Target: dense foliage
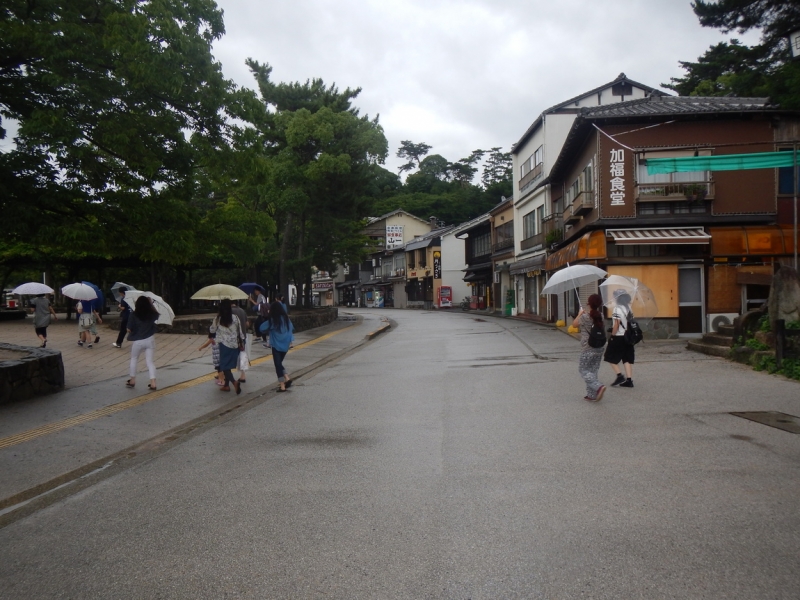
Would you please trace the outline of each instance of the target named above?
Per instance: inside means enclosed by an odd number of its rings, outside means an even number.
[[[9,0],[0,6],[0,138],[14,137],[0,156],[0,206],[4,235],[0,237],[0,283],[41,278],[42,271],[56,275],[52,284],[94,278],[101,284],[120,280],[154,289],[179,304],[188,297],[187,290],[212,281],[258,280],[285,289],[289,282],[308,283],[313,267],[332,271],[336,264],[359,261],[368,248],[361,233],[367,218],[401,207],[425,219],[432,215],[452,224],[479,215],[510,193],[510,156],[493,147],[452,163],[437,155],[427,156],[431,146],[404,141],[397,154],[409,161],[400,170],[408,174],[405,182],[382,166],[389,149],[378,119],[360,115],[353,103],[360,91],[329,86],[318,78],[304,83],[273,83],[270,65],[247,60],[259,92],[238,88],[225,79],[210,50],[224,32],[222,13],[213,0],[69,0]],[[483,161],[482,185],[473,184]]]
[[[671,83],[662,85],[683,95],[712,96],[733,95],[737,96],[768,97],[783,108],[800,110],[800,59],[792,60],[789,44],[789,35],[800,28],[800,0],[696,0],[692,6],[702,25],[720,29],[726,34],[734,30],[742,33],[757,28],[761,33],[760,43],[751,47],[745,46],[735,39],[714,45],[695,62],[679,62],[688,74],[681,78],[671,78]]]

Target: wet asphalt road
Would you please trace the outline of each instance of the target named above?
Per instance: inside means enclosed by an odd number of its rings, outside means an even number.
[[[800,384],[714,358],[689,353],[681,342],[651,342],[638,347],[634,389],[611,389],[599,404],[587,404],[577,369],[578,342],[560,331],[517,321],[456,313],[385,311],[397,326],[373,342],[294,386],[290,391],[184,440],[89,488],[0,529],[0,589],[6,598],[797,598],[800,579],[800,436],[731,416],[730,411],[773,410],[800,416]],[[612,379],[609,367],[600,368],[606,383]]]

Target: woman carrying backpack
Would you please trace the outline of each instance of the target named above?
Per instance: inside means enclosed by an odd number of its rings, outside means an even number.
[[[634,345],[625,340],[625,333],[628,328],[628,319],[631,312],[630,306],[631,298],[629,294],[621,289],[616,289],[613,294],[615,307],[612,313],[613,325],[611,335],[605,355],[604,360],[609,363],[616,374],[616,380],[610,385],[622,387],[634,387],[632,379],[632,368],[635,358]],[[624,376],[619,366],[622,361],[625,372]]]
[[[573,327],[578,328],[581,334],[581,343],[582,351],[579,358],[579,373],[586,383],[586,390],[587,394],[584,399],[591,402],[600,401],[607,387],[600,383],[597,375],[601,361],[606,340],[603,317],[600,311],[602,304],[602,297],[597,294],[592,294],[587,301],[590,310],[587,314],[582,307],[573,322]]]

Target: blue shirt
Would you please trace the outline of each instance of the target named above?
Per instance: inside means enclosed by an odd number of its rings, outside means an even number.
[[[259,328],[261,333],[264,334],[269,333],[270,345],[277,350],[283,352],[288,352],[290,346],[294,339],[293,333],[294,329],[293,324],[289,320],[289,327],[287,331],[282,325],[280,329],[272,328],[272,320],[267,320]]]

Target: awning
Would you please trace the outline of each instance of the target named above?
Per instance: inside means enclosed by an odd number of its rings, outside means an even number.
[[[663,174],[675,172],[715,171],[739,170],[786,167],[791,167],[794,162],[794,153],[790,151],[705,156],[687,157],[655,158],[646,159],[648,175]]]
[[[658,228],[636,229],[624,229],[606,230],[606,234],[612,237],[617,245],[645,244],[709,244],[712,236],[707,234],[702,227],[682,227],[680,228]]]
[[[430,238],[418,241],[413,241],[408,243],[405,248],[405,251],[412,251],[417,249],[426,248],[430,246],[433,243],[435,238]]]
[[[543,269],[546,258],[546,254],[541,254],[530,258],[519,261],[511,265],[510,272],[511,275],[515,275],[525,273],[539,269]]]
[[[487,263],[482,263],[468,266],[468,267],[462,270],[465,272],[474,272],[486,270],[491,271],[493,264],[492,262],[485,262]]]
[[[360,281],[354,280],[350,281],[346,281],[341,283],[336,284],[336,288],[339,289],[352,286],[355,286]]]
[[[485,271],[479,272],[468,272],[463,279],[464,282],[474,282],[487,281],[491,280],[491,272]]]

